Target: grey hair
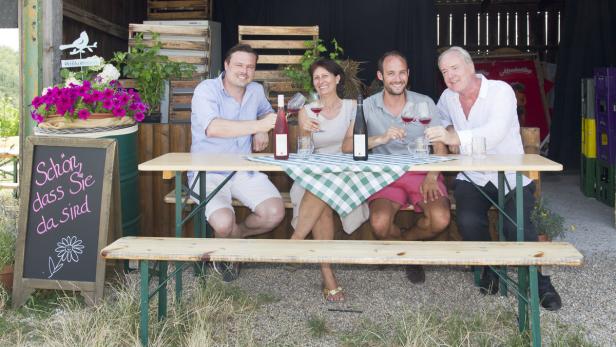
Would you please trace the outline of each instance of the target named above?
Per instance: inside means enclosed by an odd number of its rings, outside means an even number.
[[[441,60],[444,56],[450,53],[458,53],[462,58],[465,63],[473,65],[473,62],[471,57],[469,53],[464,48],[457,46],[452,46],[440,54],[438,58],[437,65],[441,66],[440,65]]]

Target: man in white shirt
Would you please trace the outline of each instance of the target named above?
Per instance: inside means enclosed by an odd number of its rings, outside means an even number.
[[[469,53],[460,47],[451,47],[439,56],[438,65],[448,89],[443,92],[437,104],[444,126],[433,127],[426,130],[427,137],[432,141],[440,141],[448,145],[452,152],[467,152],[471,145],[473,137],[485,137],[487,154],[523,154],[524,151],[520,135],[516,99],[513,89],[505,82],[486,79],[483,75],[475,74],[475,68]],[[455,183],[455,198],[457,202],[456,221],[460,232],[464,240],[475,241],[490,241],[487,212],[491,204],[468,180],[464,175],[459,174]],[[530,222],[530,213],[535,201],[533,194],[535,189],[534,182],[523,176],[524,230],[524,241],[537,241],[537,235],[534,227]],[[466,171],[466,175],[495,201],[498,197],[498,177],[496,172],[488,172]],[[549,277],[539,274],[539,291],[541,303],[544,308],[555,311],[561,308],[561,298],[552,285]],[[481,293],[495,294],[498,290],[498,276],[487,267],[482,276]],[[505,237],[509,240],[516,240],[516,227],[506,219],[504,226]],[[506,203],[505,212],[511,216],[515,216],[515,195]],[[506,172],[506,179],[513,190],[516,183],[514,172]]]

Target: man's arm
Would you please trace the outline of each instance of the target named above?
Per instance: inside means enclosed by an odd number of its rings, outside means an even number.
[[[267,132],[274,127],[276,119],[276,114],[271,113],[258,120],[230,120],[219,118],[214,118],[209,124],[209,125],[205,130],[207,137],[237,137],[251,135],[260,132]]]
[[[406,135],[405,130],[401,128],[391,127],[384,134],[376,136],[368,136],[368,150],[373,148],[387,143],[392,140],[397,139],[403,139]],[[350,125],[348,129],[342,144],[342,153],[351,153],[353,150],[353,134],[354,120]]]
[[[424,202],[434,201],[444,195],[439,189],[437,180],[440,172],[436,171],[431,171],[426,174],[421,186],[420,190],[423,196]],[[443,143],[439,142],[433,142],[432,145],[434,150],[434,154],[439,155],[447,155],[447,148]]]

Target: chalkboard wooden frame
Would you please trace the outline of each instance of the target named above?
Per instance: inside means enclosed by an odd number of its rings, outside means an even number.
[[[20,194],[19,230],[16,245],[16,257],[12,299],[13,307],[20,307],[35,289],[55,289],[75,291],[79,291],[89,304],[94,304],[102,299],[105,274],[105,261],[100,255],[100,250],[107,245],[108,235],[115,235],[121,226],[119,184],[117,145],[115,140],[108,139],[73,138],[59,137],[31,136],[26,139],[23,155]],[[100,148],[105,150],[105,157],[98,232],[98,240],[95,281],[80,281],[32,278],[24,278],[24,261],[30,204],[31,184],[35,146],[51,146],[89,148]]]

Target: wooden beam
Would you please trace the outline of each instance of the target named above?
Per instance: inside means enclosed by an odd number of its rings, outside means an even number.
[[[107,20],[67,2],[63,2],[63,15],[76,21],[97,29],[124,40],[128,40],[128,30],[124,27]]]
[[[42,66],[42,80],[43,86],[48,86],[55,85],[61,82],[60,69],[61,52],[58,48],[62,43],[63,24],[62,22],[63,0],[46,0],[41,3],[42,9]]]

